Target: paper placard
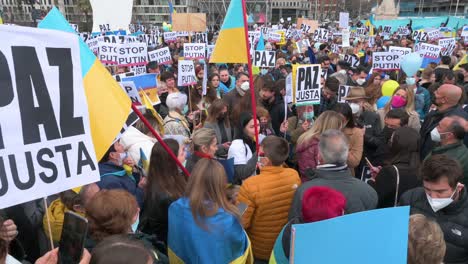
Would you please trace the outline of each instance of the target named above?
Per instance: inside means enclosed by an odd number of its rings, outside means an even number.
[[[276,61],[276,52],[274,51],[255,51],[253,58],[253,65],[256,67],[275,67]]]
[[[205,43],[184,43],[184,47],[183,45],[184,51],[184,58],[189,59],[200,59],[205,58],[205,55],[206,47]]]
[[[314,104],[320,104],[320,100],[321,94],[320,90],[321,88],[320,80],[321,72],[321,67],[318,63],[313,65],[302,65],[297,67],[294,81],[295,99],[295,104],[303,104],[307,103]]]
[[[133,81],[126,81],[125,82],[121,82],[119,83],[122,88],[127,94],[133,103],[141,104],[141,99],[137,89]]]
[[[412,32],[406,27],[399,27],[397,31],[397,34],[402,36],[406,36],[410,34]]]
[[[321,41],[325,42],[328,41],[329,35],[329,31],[326,29],[320,28],[316,30],[315,31],[313,37],[314,40],[317,41]]]
[[[454,36],[452,35],[453,29],[449,27],[440,27],[439,30],[442,36],[442,37],[446,38],[450,38]]]
[[[372,57],[372,66],[373,70],[395,70],[400,69],[400,55],[399,53],[389,52],[373,52]]]
[[[172,31],[205,32],[206,30],[206,14],[204,13],[176,13],[172,14]]]
[[[192,60],[179,60],[178,65],[178,86],[187,86],[192,85],[197,83],[197,81],[195,73],[195,69],[194,64]]]
[[[177,40],[177,32],[164,32],[163,36],[164,38],[164,42],[167,43],[176,42]]]
[[[342,47],[350,47],[350,31],[346,29],[342,31]]]
[[[389,52],[396,53],[400,54],[400,57],[402,57],[412,52],[412,50],[411,48],[399,47],[394,46],[390,46],[389,48]]]
[[[442,47],[441,54],[441,55],[446,56],[451,56],[456,46],[456,39],[454,38],[449,38],[447,39],[439,39],[439,46]]]
[[[207,33],[196,33],[192,38],[193,43],[206,43],[204,44],[208,43],[208,40]]]
[[[437,40],[441,38],[442,38],[441,32],[437,29],[435,30],[428,31],[427,36],[428,34],[428,39],[429,41],[433,40]]]
[[[389,36],[391,33],[392,27],[387,25],[388,26],[384,26],[382,33],[382,35],[387,36]]]
[[[124,66],[147,65],[147,45],[144,43],[126,43],[122,44],[116,43],[109,43],[99,42],[99,53],[98,58],[102,63]]]
[[[353,54],[351,55],[347,54],[344,56],[344,60],[350,64],[352,68],[353,67],[358,67],[360,65],[360,61],[358,57],[356,56],[358,55]]]
[[[281,34],[273,32],[270,32],[268,35],[268,42],[272,43],[276,43],[281,42],[282,36]]]
[[[134,73],[135,75],[139,75],[146,74],[146,66],[144,65],[140,66],[132,66],[130,67],[130,71]]]
[[[349,24],[349,13],[345,12],[340,12],[339,15],[339,27],[345,29],[343,28],[348,28]]]
[[[149,60],[150,61],[155,61],[159,64],[172,64],[172,57],[170,51],[168,47],[165,47],[163,48],[148,52]]]
[[[461,33],[461,37],[467,37],[468,35],[468,25],[464,25],[466,26],[463,26]]]
[[[339,87],[338,94],[338,102],[343,103],[347,102],[346,101],[344,98],[348,95],[349,90],[351,86],[344,85],[340,85]]]
[[[424,58],[424,57],[431,58],[435,59],[440,57],[440,53],[442,49],[442,47],[435,45],[424,43],[418,43],[414,48],[416,53],[417,51],[420,55],[420,56]]]
[[[303,53],[306,54],[307,52],[308,47],[310,47],[310,43],[308,38],[305,38],[300,41],[296,42],[297,49],[299,53]]]
[[[91,134],[90,118],[94,113],[88,111],[88,102],[83,83],[78,35],[59,31],[25,27],[0,25],[0,34],[2,38],[0,45],[2,76],[0,107],[0,208],[4,208],[49,196],[80,186],[99,181],[100,177],[96,155]]]
[[[70,24],[75,31],[75,32],[79,33],[79,25],[77,24],[71,24],[70,22]]]
[[[428,36],[427,32],[426,32],[422,30],[415,30],[412,35],[414,40],[420,42],[427,42],[428,40]]]

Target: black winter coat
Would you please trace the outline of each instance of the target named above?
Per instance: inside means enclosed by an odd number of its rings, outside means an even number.
[[[441,228],[444,234],[446,245],[446,254],[444,260],[444,264],[455,264],[468,263],[468,197],[465,190],[462,190],[460,199],[452,203],[448,206],[436,212],[433,211],[427,200],[426,194],[423,188],[419,187],[408,191],[401,196],[400,205],[404,206],[409,205],[411,206],[410,214],[422,214],[437,221]]]

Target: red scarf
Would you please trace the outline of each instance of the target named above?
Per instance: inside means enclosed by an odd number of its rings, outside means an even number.
[[[202,152],[196,151],[194,151],[194,155],[199,156],[197,157],[202,158],[213,159],[213,156]]]

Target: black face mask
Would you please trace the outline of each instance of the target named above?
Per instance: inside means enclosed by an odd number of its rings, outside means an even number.
[[[395,130],[396,129],[390,128],[387,126],[385,126],[382,131],[383,137],[384,135],[385,143],[388,143],[393,134]]]

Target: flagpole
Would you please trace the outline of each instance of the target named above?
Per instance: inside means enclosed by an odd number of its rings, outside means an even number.
[[[188,178],[191,175],[178,159],[176,156],[153,127],[151,125],[148,121],[143,115],[135,104],[132,104],[132,108],[135,113],[137,114],[140,119],[150,131],[156,138],[157,140],[166,151],[176,163],[177,165]],[[183,147],[182,145],[179,147]]]
[[[244,27],[244,32],[246,44],[246,48],[248,64],[249,80],[249,85],[250,89],[251,97],[252,112],[254,120],[255,134],[256,149],[258,154],[259,149],[258,130],[258,123],[256,111],[256,107],[255,88],[253,84],[253,80],[252,61],[251,61],[249,45],[248,30],[246,6],[246,0],[242,0],[243,15]]]

